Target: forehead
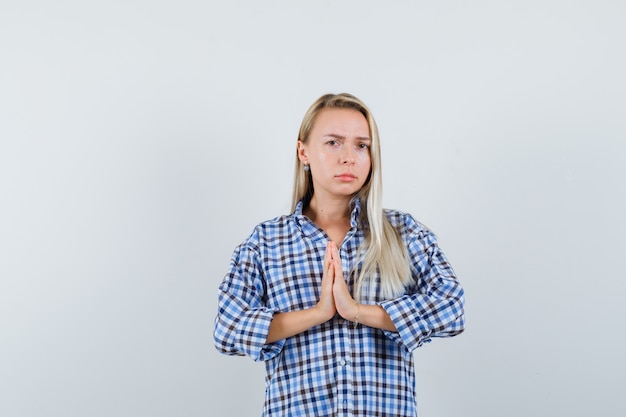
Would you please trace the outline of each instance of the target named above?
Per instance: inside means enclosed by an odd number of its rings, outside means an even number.
[[[312,130],[316,133],[322,135],[331,133],[336,134],[340,134],[343,136],[352,136],[369,137],[369,125],[364,115],[360,112],[354,109],[344,108],[326,108],[319,112],[314,122]]]

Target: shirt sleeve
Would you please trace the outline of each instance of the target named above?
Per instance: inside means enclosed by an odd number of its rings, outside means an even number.
[[[231,259],[229,270],[218,289],[218,312],[215,320],[214,335],[214,342],[216,349],[222,353],[229,355],[249,356],[256,361],[263,361],[268,360],[280,353],[285,341],[281,340],[270,344],[265,343],[269,331],[269,327],[275,312],[265,306],[263,301],[265,294],[265,285],[260,268],[258,252],[253,245],[244,243],[235,250]]]
[[[413,351],[424,343],[430,341],[432,337],[450,337],[460,334],[464,329],[464,292],[450,264],[438,245],[435,234],[420,226],[416,232],[411,233],[407,248],[412,263],[412,270],[415,275],[417,284],[412,291],[395,299],[387,300],[379,303],[389,315],[398,331],[396,332],[385,331],[386,336],[405,346],[409,351]]]

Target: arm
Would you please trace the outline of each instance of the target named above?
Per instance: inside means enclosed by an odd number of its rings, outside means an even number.
[[[356,324],[362,324],[371,327],[393,332],[397,332],[397,329],[390,316],[380,305],[357,304],[355,300],[353,307],[345,310],[344,314],[339,313],[346,319],[352,321]]]
[[[316,306],[308,309],[281,313],[275,313],[272,321],[270,325],[266,343],[272,343],[303,332],[315,326],[323,323],[331,319],[334,315],[336,311],[335,304],[333,298],[333,282],[335,277],[334,272],[329,245],[326,250],[324,262],[324,271],[322,279],[320,300]]]
[[[414,235],[408,245],[409,256],[413,261],[413,268],[415,272],[417,286],[413,291],[398,298],[381,302],[380,306],[385,309],[396,326],[398,333],[386,333],[388,337],[394,339],[403,344],[411,351],[429,341],[434,337],[450,337],[460,334],[464,329],[464,291],[446,257],[437,244],[436,237],[429,230],[422,230]]]
[[[333,287],[333,293],[337,311],[344,319],[372,327],[393,332],[397,331],[396,327],[388,313],[379,305],[358,304],[352,297],[343,276],[338,250],[334,242],[330,242],[329,245],[333,259],[333,265],[336,276]]]
[[[248,242],[236,249],[231,260],[230,269],[219,288],[219,297],[218,314],[215,321],[214,342],[217,349],[223,353],[231,355],[247,355],[256,360],[267,360],[280,352],[286,338],[298,334],[332,318],[336,312],[335,305],[332,296],[332,286],[334,278],[334,271],[331,267],[328,247],[325,257],[320,299],[316,306],[305,310],[285,312],[274,311],[266,307],[265,298],[265,284],[261,272],[261,262],[254,243]]]
[[[457,335],[464,330],[464,292],[444,254],[438,247],[435,236],[430,231],[421,231],[410,244],[408,248],[409,254],[418,270],[417,287],[414,291],[392,300],[386,300],[376,305],[358,304],[351,296],[344,279],[336,279],[333,290],[338,313],[345,319],[383,330],[388,337],[404,345],[411,351],[428,341],[433,337],[447,337]],[[336,270],[341,274],[341,261],[335,263]],[[333,253],[336,260],[340,259],[335,248]]]
[[[265,285],[263,277],[260,271],[260,259],[252,236],[248,241],[236,248],[231,259],[229,270],[219,287],[218,296],[218,310],[215,322],[213,336],[216,349],[222,353],[230,355],[247,355],[256,360],[268,360],[282,351],[282,343],[266,344],[266,339],[275,311],[266,307],[264,300],[265,294]]]
[[[328,317],[321,311],[316,306],[308,309],[281,313],[275,313],[269,328],[268,334],[266,339],[266,343],[272,343],[301,333],[315,326],[323,323],[329,320],[332,316]]]

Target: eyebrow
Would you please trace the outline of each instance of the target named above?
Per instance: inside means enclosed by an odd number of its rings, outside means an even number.
[[[323,137],[329,137],[337,139],[346,139],[346,137],[342,135],[330,133],[330,134],[323,135]],[[370,137],[366,137],[358,136],[356,138],[357,140],[366,141],[370,141],[371,143],[371,139]]]

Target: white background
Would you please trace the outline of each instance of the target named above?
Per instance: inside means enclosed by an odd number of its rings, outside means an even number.
[[[433,342],[416,351],[419,407],[423,417],[626,416],[624,338],[626,170],[626,4],[620,0],[466,1],[239,1],[1,1],[0,14],[0,415],[10,417],[61,416],[260,416],[264,388],[262,363],[219,355],[211,342],[217,290],[232,252],[258,222],[289,211],[297,129],[308,106],[323,93],[348,91],[362,98],[373,111],[381,130],[386,207],[408,211],[434,230],[467,291],[467,330],[462,336]]]

